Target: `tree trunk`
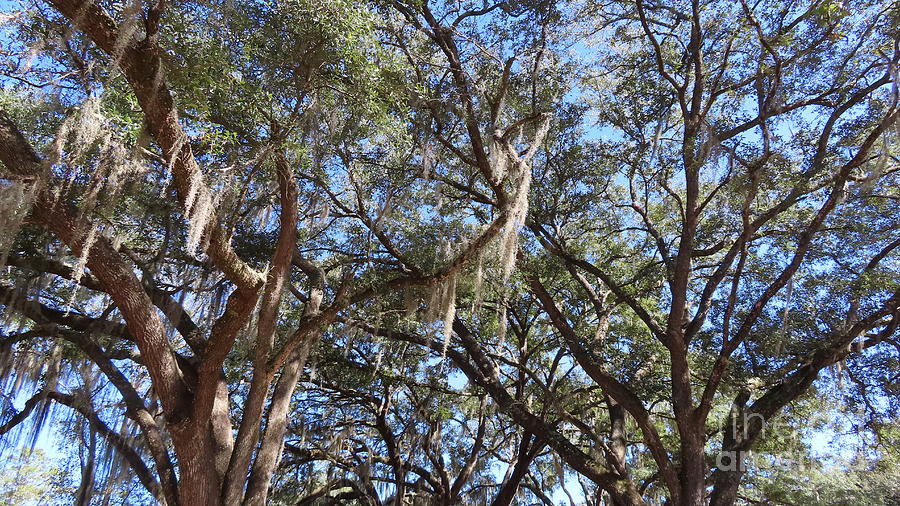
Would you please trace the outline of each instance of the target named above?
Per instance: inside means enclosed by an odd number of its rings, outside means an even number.
[[[281,456],[287,424],[291,398],[294,392],[310,349],[313,343],[299,348],[292,359],[284,368],[275,388],[272,399],[268,416],[268,421],[261,446],[257,454],[248,483],[247,492],[244,504],[248,506],[262,506],[266,504],[267,495],[271,480]],[[314,336],[313,342],[317,341],[318,336]]]
[[[525,432],[522,437],[518,450],[515,464],[509,476],[501,486],[491,505],[492,506],[508,506],[512,504],[518,491],[521,482],[527,474],[532,461],[537,454],[544,448],[544,444],[532,439],[531,433]]]

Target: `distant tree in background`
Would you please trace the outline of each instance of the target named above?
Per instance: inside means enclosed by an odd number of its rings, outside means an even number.
[[[595,2],[272,2],[51,0],[4,7],[0,37],[0,228],[2,331],[0,433],[11,448],[53,427],[66,427],[82,461],[78,501],[97,503],[124,496],[132,477],[161,504],[555,504],[702,504],[895,502],[900,274],[898,11],[882,2],[791,1]],[[828,450],[814,437],[843,432],[861,443]],[[817,465],[765,469],[765,459],[811,460]]]
[[[29,506],[63,504],[70,502],[63,499],[67,492],[68,483],[62,470],[54,465],[45,453],[39,449],[31,451],[18,452],[14,451],[7,451],[0,462],[0,502],[5,505]]]

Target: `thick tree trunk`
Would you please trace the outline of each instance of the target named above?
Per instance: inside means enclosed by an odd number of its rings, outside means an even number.
[[[217,389],[214,404],[209,423],[209,429],[213,440],[215,456],[215,465],[218,481],[223,484],[234,445],[234,440],[229,411],[229,393],[225,377],[222,374]]]
[[[297,190],[290,165],[284,156],[278,155],[276,159],[280,198],[279,237],[272,259],[263,294],[257,329],[256,347],[254,351],[252,383],[244,411],[245,416],[240,425],[236,443],[232,443],[234,450],[225,472],[226,480],[222,495],[225,503],[235,503],[240,500],[252,451],[259,439],[258,431],[261,421],[265,398],[271,381],[268,359],[273,345],[277,324],[278,310],[285,284],[288,279],[296,246],[297,208]],[[268,454],[260,465],[268,466],[273,464],[269,474],[274,471],[274,461],[268,462]],[[295,377],[287,397],[286,410],[296,381]],[[282,372],[282,379],[288,372],[289,364]],[[264,502],[266,494],[263,490],[262,497]],[[315,309],[321,301],[320,294]],[[276,451],[280,454],[281,445]],[[296,376],[300,372],[290,373]]]
[[[532,435],[526,431],[522,437],[517,453],[516,460],[512,470],[507,478],[501,486],[491,505],[492,506],[508,506],[512,504],[518,491],[521,482],[527,474],[530,466],[536,455],[544,448],[544,444],[536,440],[532,441]]]
[[[288,414],[291,400],[310,349],[319,336],[315,336],[310,344],[297,350],[296,354],[284,368],[275,388],[269,411],[267,424],[262,444],[257,454],[248,482],[246,497],[244,502],[245,506],[265,506],[269,487],[283,449],[285,433],[289,419]]]
[[[221,483],[216,472],[214,447],[208,431],[208,423],[204,422],[198,425],[200,430],[171,430],[179,467],[179,500],[181,505],[193,505],[216,506],[222,504],[220,500],[220,487]]]
[[[682,434],[681,455],[682,461],[680,471],[681,498],[679,503],[684,506],[705,506],[705,483],[707,467],[705,453],[705,436],[701,433],[692,432],[686,436]]]
[[[284,367],[275,388],[270,406],[267,427],[248,480],[245,504],[255,506],[265,504],[269,487],[283,449],[291,398],[294,392],[308,356],[314,348],[321,334],[321,330],[315,330],[305,335],[293,334],[292,339],[302,339],[303,344],[295,350],[294,354]],[[280,183],[282,187],[282,232],[276,257],[288,267],[293,263],[298,263],[303,271],[309,276],[311,284],[309,300],[304,312],[306,316],[318,315],[324,294],[324,272],[310,263],[295,258],[294,232],[287,234],[284,227],[296,225],[296,188],[288,185],[292,180],[285,159],[279,159]],[[285,210],[292,210],[293,217],[284,215]],[[282,259],[282,245],[286,258]]]
[[[726,471],[718,470],[713,473],[714,488],[710,498],[710,506],[731,506],[735,504],[737,500],[737,495],[744,472],[741,470],[730,470]]]

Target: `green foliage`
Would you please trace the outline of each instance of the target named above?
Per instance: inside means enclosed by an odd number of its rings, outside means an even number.
[[[46,173],[36,190],[71,213],[67,237],[40,219],[40,209],[2,233],[12,238],[7,268],[0,275],[7,315],[0,329],[0,390],[5,399],[36,397],[25,424],[63,423],[80,458],[89,442],[85,412],[120,436],[154,475],[161,472],[133,398],[144,404],[181,479],[179,441],[206,441],[220,466],[234,456],[221,434],[236,434],[255,408],[263,421],[249,431],[256,438],[278,424],[275,397],[285,391],[289,408],[269,497],[274,504],[381,501],[404,489],[423,503],[489,504],[505,484],[519,490],[513,502],[636,503],[625,482],[649,503],[675,501],[663,466],[703,494],[720,487],[716,456],[728,446],[730,413],[765,411],[765,425],[745,446],[767,460],[788,454],[810,464],[804,468],[752,465],[742,480],[739,500],[811,504],[890,504],[897,501],[896,419],[900,403],[896,344],[900,281],[896,13],[877,2],[704,1],[692,8],[676,2],[256,1],[183,0],[166,3],[158,34],[145,39],[153,14],[143,2],[97,1],[127,36],[120,42],[162,59],[155,82],[131,82],[126,68],[52,7],[37,3],[3,17],[0,108],[38,153]],[[30,479],[2,483],[2,492],[26,504],[56,494],[56,470],[36,454],[7,466]],[[220,376],[214,430],[174,437],[203,380]],[[836,466],[810,438],[834,432],[849,418],[860,440],[857,460]],[[122,287],[86,268],[96,238],[108,239],[117,282],[134,281],[137,294],[112,297]],[[299,208],[284,280],[272,280],[286,204]],[[164,83],[176,105],[164,114],[175,135],[146,120],[154,104],[141,92]],[[264,286],[241,286],[223,267],[222,255],[267,279]],[[171,375],[186,400],[173,409],[157,384]],[[152,314],[165,328],[154,340],[141,339]],[[32,184],[7,165],[3,185]],[[201,214],[193,206],[202,187],[213,201]],[[170,370],[157,370],[152,357],[176,357]],[[250,403],[253,381],[263,381],[261,403]],[[7,401],[0,424],[12,423],[18,413]],[[111,485],[126,502],[131,480]],[[511,223],[522,202],[528,202],[523,224]],[[178,174],[182,156],[197,174]],[[296,382],[276,387],[297,366]],[[72,405],[40,397],[46,389]],[[147,313],[135,318],[135,307],[153,302]],[[835,456],[853,447],[841,439]],[[106,473],[124,461],[106,459]],[[512,483],[519,462],[527,467]]]
[[[0,502],[5,505],[13,506],[61,505],[69,503],[65,498],[71,485],[67,480],[66,474],[52,462],[50,458],[40,449],[30,450],[26,448],[19,449],[7,449],[0,465]]]

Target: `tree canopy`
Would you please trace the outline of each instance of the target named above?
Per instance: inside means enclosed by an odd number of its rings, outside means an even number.
[[[4,4],[0,20],[0,306],[0,434],[5,453],[40,440],[52,426],[79,461],[78,504],[254,505],[583,504],[600,505],[893,504],[899,501],[900,273],[900,11],[888,2],[822,0],[432,1],[25,0]]]

